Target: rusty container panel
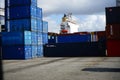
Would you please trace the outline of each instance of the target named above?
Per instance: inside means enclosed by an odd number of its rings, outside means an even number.
[[[98,40],[98,41],[102,41],[106,42],[106,31],[98,31],[96,32]]]
[[[110,57],[120,57],[120,40],[107,40],[107,56]]]
[[[99,40],[101,37],[105,37],[106,35],[106,31],[98,31],[97,34]]]
[[[120,24],[113,24],[111,25],[107,25],[106,28],[106,35],[107,39],[120,39]]]

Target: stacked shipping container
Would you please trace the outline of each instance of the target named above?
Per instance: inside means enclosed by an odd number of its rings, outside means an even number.
[[[48,42],[49,44],[53,43],[57,43],[57,36],[58,34],[57,33],[49,32],[48,33]]]
[[[120,7],[108,7],[110,8],[106,8],[106,30],[107,44],[107,56],[113,57],[117,57],[120,56],[120,49],[119,51],[120,45]]]
[[[61,34],[53,33],[49,32],[48,35],[48,43],[67,43],[82,42],[102,42],[106,43],[106,31],[97,31],[95,32],[80,32],[69,34]]]
[[[48,22],[44,21],[43,22],[43,44],[47,44],[48,42]]]
[[[42,13],[42,9],[38,7],[37,6],[37,0],[17,0],[19,1],[13,0],[5,0],[5,21],[6,27],[8,32],[6,32],[2,33],[3,38],[2,39],[3,50],[2,55],[3,53],[3,59],[25,59],[39,57],[43,56],[43,41],[42,41],[44,37],[43,36],[43,28]],[[10,52],[12,53],[9,53]]]
[[[38,29],[37,34],[37,52],[36,56],[39,57],[43,56],[43,36],[42,38],[43,34],[43,27],[42,14],[42,9],[41,8],[37,8],[36,12],[37,14],[37,31]]]
[[[89,34],[81,34],[77,33],[79,34],[62,34],[57,36],[57,42],[60,43],[68,43],[81,42],[91,42],[91,35]]]
[[[105,48],[106,50],[105,46],[97,42],[79,42],[77,43],[63,43],[49,44],[44,45],[44,56],[47,57],[74,57],[89,56],[105,56],[105,51],[106,53]]]
[[[2,57],[4,59],[27,59],[32,58],[31,53],[32,50],[31,47],[32,49],[31,44],[32,44],[31,41],[31,32],[29,31],[26,31],[22,32],[3,32],[2,35],[2,54],[3,52]]]
[[[62,34],[48,33],[49,35],[48,34],[49,38],[48,36],[49,39],[48,40],[49,44],[45,44],[44,47],[44,56],[49,57],[73,57],[88,56],[106,56],[106,48],[105,31],[100,31],[98,32],[93,32],[96,34],[92,34],[88,32],[80,32],[69,34]],[[91,35],[94,35],[99,38],[95,39],[93,39],[97,41],[94,41],[90,38],[92,38]]]

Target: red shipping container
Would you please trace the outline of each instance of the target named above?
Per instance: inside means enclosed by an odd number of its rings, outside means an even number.
[[[120,57],[120,40],[107,40],[107,56],[110,57]]]
[[[116,40],[120,39],[120,24],[113,24],[111,25],[107,25],[106,28],[106,33],[107,39],[116,39]]]
[[[100,31],[96,32],[98,39],[103,38],[104,37],[105,39],[106,35],[106,31]]]

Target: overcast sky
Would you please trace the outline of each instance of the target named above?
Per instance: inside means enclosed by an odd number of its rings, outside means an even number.
[[[71,13],[79,15],[82,14],[92,14],[102,12],[104,12],[104,8],[107,7],[116,5],[115,4],[115,0],[58,0],[60,1],[56,0],[49,0],[51,1],[45,0],[38,0],[38,5],[44,9],[44,13],[46,13],[43,15],[58,14],[62,14],[66,12],[73,12]]]
[[[38,0],[38,6],[42,8],[43,10],[43,15],[44,20],[48,21],[49,25],[49,32],[56,32],[58,33],[60,29],[61,18],[62,18],[64,13],[72,13],[73,15],[73,17],[77,22],[80,26],[79,29],[79,31],[98,31],[105,30],[105,7],[111,7],[116,5],[116,0]],[[0,7],[5,5],[3,5],[4,0],[0,0]]]
[[[61,22],[61,19],[64,13],[72,13],[78,24],[80,25],[79,30],[80,31],[101,31],[105,30],[105,7],[111,7],[116,5],[116,0],[58,0],[60,1],[56,0],[49,0],[51,1],[45,0],[38,0],[38,6],[42,8],[43,8],[44,17],[44,21],[45,20],[49,22],[49,31],[52,32],[59,32],[60,26],[59,26]]]

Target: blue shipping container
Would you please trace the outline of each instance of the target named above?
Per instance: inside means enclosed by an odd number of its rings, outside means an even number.
[[[37,28],[38,32],[42,32],[43,31],[43,27],[41,19],[38,19],[37,17]]]
[[[37,11],[36,9],[37,13],[37,18],[39,18],[42,22],[42,8],[37,7]]]
[[[30,31],[25,31],[24,34],[24,42],[27,46],[28,44],[31,45],[32,43],[32,35]]]
[[[26,18],[37,17],[36,14],[36,7],[34,6],[17,6],[15,7],[7,7],[7,9],[5,11],[5,18],[6,20],[11,19],[9,20],[14,19],[21,19]]]
[[[48,42],[48,34],[47,33],[43,33],[43,44],[47,44]]]
[[[2,33],[0,31],[0,48],[2,45]]]
[[[30,5],[37,6],[37,0],[5,0],[5,5],[6,7],[13,6],[17,6]]]
[[[57,36],[57,42],[60,43],[67,43],[80,42],[90,42],[91,40],[91,35],[90,34],[82,35],[78,34],[74,34],[72,35],[61,35]]]
[[[2,45],[31,45],[31,32],[29,31],[26,31],[22,32],[2,32]]]
[[[48,38],[48,42],[49,44],[53,43],[57,43],[57,37],[55,36],[50,36],[49,34]]]
[[[48,22],[44,21],[43,22],[43,33],[48,33]]]
[[[43,44],[42,37],[42,33],[37,32],[39,33],[37,33],[38,37],[38,45],[42,45]]]
[[[5,7],[5,20],[10,19],[10,17],[9,8]]]
[[[9,46],[2,46],[2,59],[31,59],[31,54],[32,50],[31,46],[26,46],[22,45],[24,46],[20,45],[14,46],[15,45],[11,45]]]
[[[33,46],[35,45],[32,45],[32,58],[36,58],[37,56],[37,45]]]
[[[29,18],[31,19],[26,19],[12,20],[7,20],[6,23],[6,27],[8,31],[13,31],[11,32],[16,31],[22,31],[26,30],[33,31],[37,31],[37,22],[36,18],[31,18],[33,19]]]
[[[37,57],[42,57],[43,55],[43,45],[38,45],[38,48]]]
[[[32,45],[37,45],[38,43],[38,36],[37,32],[32,32]]]

